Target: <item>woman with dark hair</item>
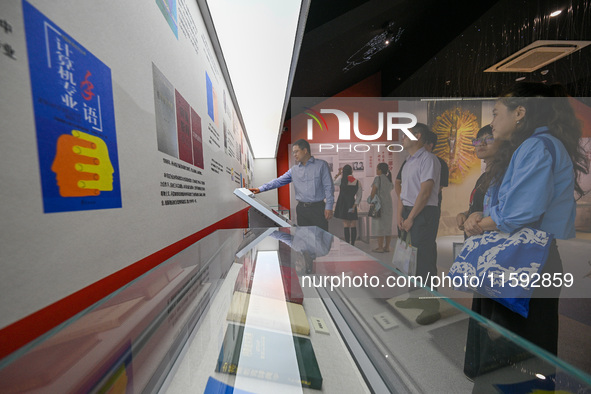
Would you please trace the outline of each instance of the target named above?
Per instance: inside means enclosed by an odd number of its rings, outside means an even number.
[[[376,194],[380,200],[381,208],[381,214],[379,218],[372,218],[372,235],[377,236],[378,246],[373,252],[382,253],[390,252],[389,246],[392,236],[393,208],[391,193],[393,188],[392,177],[388,164],[382,162],[377,165],[376,172],[376,176],[373,181],[371,193],[368,200],[372,200]]]
[[[352,176],[353,171],[351,165],[344,165],[339,171],[335,177],[335,185],[341,175],[339,195],[335,206],[334,217],[344,220],[344,233],[346,242],[354,245],[357,238],[357,227],[358,213],[357,209],[362,197],[362,187],[360,182]]]
[[[510,233],[525,227],[534,227],[552,234],[560,240],[575,237],[574,221],[576,208],[574,194],[584,194],[577,180],[578,173],[588,173],[588,160],[579,144],[581,133],[580,125],[562,87],[545,85],[538,83],[518,83],[495,103],[491,125],[494,139],[501,142],[498,152],[489,164],[485,181],[489,186],[484,199],[483,212],[473,212],[464,224],[465,233],[470,236],[493,230]],[[553,354],[557,354],[558,326],[558,307],[559,287],[541,287],[534,290],[529,303],[529,312],[526,319],[491,299],[481,298],[481,314]],[[479,343],[469,345],[474,346],[479,359],[468,360],[468,350],[466,356],[465,373],[474,376],[486,372],[483,359],[486,350],[495,348],[485,334],[478,335]],[[541,273],[562,273],[562,262],[554,239]]]
[[[490,125],[486,125],[479,130],[475,138],[472,142],[476,156],[486,164],[487,166],[485,170],[489,169],[488,163],[494,158],[497,153],[500,140],[494,140],[492,132],[492,128]],[[469,208],[467,211],[458,213],[456,217],[456,222],[460,230],[464,230],[464,223],[471,214],[475,212],[483,212],[483,207],[484,197],[488,187],[485,181],[486,179],[486,173],[482,173],[476,182],[475,186],[470,196],[469,204]]]

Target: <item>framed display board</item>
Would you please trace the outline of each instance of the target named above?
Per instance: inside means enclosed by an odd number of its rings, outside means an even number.
[[[270,219],[280,227],[292,227],[291,223],[261,200],[256,198],[255,194],[248,189],[244,188],[237,188],[233,191],[235,195],[258,211],[265,216]]]

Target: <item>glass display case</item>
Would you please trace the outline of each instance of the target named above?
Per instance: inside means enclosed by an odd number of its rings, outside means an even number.
[[[425,289],[410,287],[408,278],[391,267],[316,227],[274,228],[219,230],[189,247],[58,327],[0,361],[0,392],[119,392],[216,393],[225,392],[256,393],[322,392],[329,393],[397,392],[406,393],[482,393],[546,391],[589,392],[591,377],[467,309],[460,303]],[[416,318],[422,310],[398,306],[410,293],[437,305],[437,318],[424,325],[417,324]],[[475,344],[473,334],[484,340]]]
[[[270,207],[273,211],[282,216],[287,220],[290,221],[291,219],[291,214],[290,209],[279,204],[277,205],[270,205]]]

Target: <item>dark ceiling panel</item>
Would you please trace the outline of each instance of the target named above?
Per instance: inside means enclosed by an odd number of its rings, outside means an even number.
[[[438,0],[369,0],[371,1],[349,2],[337,12],[329,12],[330,8],[321,1],[312,1],[307,26],[300,52],[290,97],[330,97],[378,72],[387,74],[385,80],[396,82],[389,85],[389,89],[405,80],[488,9],[496,0],[487,0],[476,2],[465,0],[446,1]],[[386,30],[395,41],[387,46],[382,43]]]
[[[382,96],[399,97],[457,97],[494,96],[522,75],[531,80],[564,83],[572,95],[591,96],[591,48],[589,47],[545,67],[549,71],[542,75],[539,71],[528,74],[502,73],[483,73],[485,69],[536,40],[549,39],[591,40],[591,0],[423,0],[419,1],[405,0],[331,1],[312,0],[290,97],[330,97],[378,72],[382,78]],[[378,44],[388,26],[398,41],[387,46]],[[562,8],[563,14],[551,19],[549,13]]]
[[[292,91],[292,97],[329,97],[356,83],[380,69],[384,57],[390,48],[380,51],[368,61],[359,58],[360,64],[347,71],[348,60],[363,53],[367,43],[384,31],[383,26],[393,22],[395,28],[401,28],[398,15],[409,14],[404,8],[404,2],[398,1],[373,0],[365,2],[356,8],[333,19],[328,20],[323,24],[305,34],[301,48]]]
[[[371,0],[314,0],[310,2],[309,15],[306,22],[305,32],[308,32],[324,24],[329,20],[332,20],[345,13]]]
[[[560,83],[566,86],[572,96],[591,96],[591,47],[586,47],[579,51],[531,73],[485,73],[484,70],[537,40],[568,40],[587,41],[591,40],[591,1],[526,1],[502,0],[435,56],[428,61],[401,84],[393,83],[391,73],[383,79],[386,95],[404,97],[460,97],[495,96],[512,84],[518,78],[549,83]],[[550,13],[562,9],[563,13],[556,17],[549,17]]]

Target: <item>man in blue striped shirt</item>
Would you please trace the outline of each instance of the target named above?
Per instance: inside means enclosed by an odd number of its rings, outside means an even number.
[[[293,182],[296,199],[298,203],[296,210],[298,226],[317,226],[328,232],[328,220],[332,217],[334,201],[334,185],[327,162],[323,160],[314,158],[311,154],[310,144],[305,140],[301,139],[293,143],[292,149],[296,164],[281,176],[257,188],[248,189],[255,194],[281,187]]]

